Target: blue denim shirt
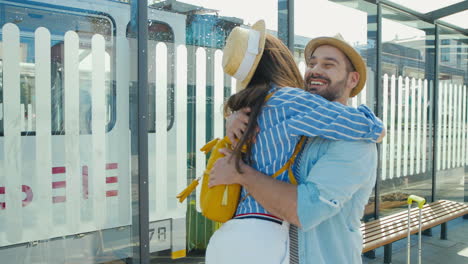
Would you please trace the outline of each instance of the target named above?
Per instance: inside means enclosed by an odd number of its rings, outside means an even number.
[[[362,237],[360,230],[360,220],[376,181],[377,152],[375,144],[361,141],[334,141],[316,137],[310,138],[297,164],[298,190],[298,215],[301,226],[298,233],[299,243],[299,258],[301,264],[342,263],[361,263]]]

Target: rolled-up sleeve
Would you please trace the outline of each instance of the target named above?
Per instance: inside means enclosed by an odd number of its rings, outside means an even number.
[[[369,178],[375,173],[377,162],[377,154],[375,144],[362,142],[333,142],[327,151],[306,174],[305,181],[298,185],[298,203],[297,212],[302,228],[305,230],[311,229],[327,219],[337,214],[345,203],[350,200],[355,192],[364,184],[369,184]],[[307,155],[306,151],[303,155]]]

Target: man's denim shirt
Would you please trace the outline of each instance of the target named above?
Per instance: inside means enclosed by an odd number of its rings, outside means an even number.
[[[299,230],[299,258],[301,264],[340,263],[361,263],[362,237],[360,230],[360,220],[376,181],[377,152],[375,144],[361,141],[352,142],[348,141],[333,141],[317,137],[310,138],[297,164],[296,170],[299,184],[298,189],[298,216],[302,227]]]

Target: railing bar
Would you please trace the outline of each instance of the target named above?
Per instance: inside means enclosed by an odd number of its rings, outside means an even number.
[[[170,176],[167,172],[168,133],[167,132],[167,96],[168,82],[167,78],[168,66],[168,61],[167,54],[168,50],[166,44],[161,42],[156,45],[156,77],[155,75],[156,83],[156,92],[155,97],[156,107],[155,111],[156,115],[156,127],[155,154],[156,158],[155,163],[155,174],[156,178],[155,183],[156,215],[159,217],[163,217],[168,210],[167,195],[168,179]]]

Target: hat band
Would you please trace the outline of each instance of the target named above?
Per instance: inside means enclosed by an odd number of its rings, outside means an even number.
[[[238,69],[234,75],[232,76],[235,78],[239,81],[243,81],[247,76],[251,69],[254,63],[256,57],[259,52],[260,32],[255,30],[249,30],[248,48]]]

